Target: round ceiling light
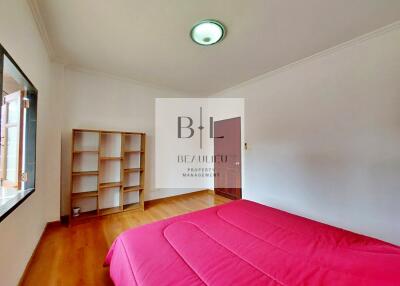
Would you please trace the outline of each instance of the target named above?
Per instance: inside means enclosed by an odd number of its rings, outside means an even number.
[[[190,35],[193,41],[200,45],[206,46],[216,44],[224,38],[226,31],[224,26],[219,22],[215,20],[202,20],[193,26],[191,30]]]

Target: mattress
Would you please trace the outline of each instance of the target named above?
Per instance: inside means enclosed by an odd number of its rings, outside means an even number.
[[[378,240],[327,225],[246,200],[240,200],[207,209],[175,217],[126,231],[117,237],[113,243],[106,258],[106,265],[110,265],[110,275],[115,285],[296,285],[400,285],[400,248]]]

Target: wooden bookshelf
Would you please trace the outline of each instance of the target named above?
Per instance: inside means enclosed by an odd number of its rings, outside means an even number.
[[[146,139],[145,133],[137,132],[110,131],[86,129],[72,129],[72,136],[71,165],[71,191],[70,222],[105,215],[132,210],[144,210],[145,155]],[[81,210],[79,217],[72,216],[72,208],[80,206]]]

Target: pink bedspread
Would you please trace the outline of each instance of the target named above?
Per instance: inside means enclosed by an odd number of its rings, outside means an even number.
[[[350,285],[354,286],[367,285],[381,286],[386,285],[400,285],[400,248],[384,242],[326,225],[246,200],[240,200],[223,205],[172,218],[126,231],[115,240],[106,258],[106,264],[110,265],[110,275],[116,285],[299,285]]]

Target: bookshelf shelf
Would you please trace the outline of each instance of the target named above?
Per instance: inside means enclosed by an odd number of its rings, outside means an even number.
[[[144,210],[144,197],[145,153],[146,137],[145,133],[135,132],[111,131],[84,129],[73,129],[72,134],[71,167],[71,197],[70,222],[83,219],[111,214],[135,209],[138,210]],[[72,216],[72,207],[80,207],[81,211],[80,215],[76,217]]]
[[[102,161],[111,160],[121,160],[124,158],[122,157],[100,157],[101,162]]]
[[[99,215],[103,216],[104,215],[112,214],[116,213],[121,212],[121,208],[119,207],[112,207],[110,208],[104,208],[99,210]]]
[[[140,172],[144,170],[140,168],[127,168],[123,170],[125,171],[124,172],[128,173],[135,172]]]
[[[105,183],[101,183],[99,184],[99,188],[102,189],[112,188],[121,187],[122,185],[122,183],[120,182],[109,182]]]
[[[123,152],[126,153],[130,153],[137,154],[142,153],[145,151],[137,150],[127,150]]]
[[[78,199],[85,198],[96,197],[98,196],[98,192],[96,191],[88,191],[86,192],[72,193],[72,199]]]
[[[123,189],[124,192],[131,192],[143,190],[143,187],[138,185],[136,186],[125,186]]]
[[[75,171],[77,172],[72,172],[72,176],[96,176],[98,175],[98,171]]]
[[[99,153],[98,150],[76,150],[78,151],[74,151],[73,154],[84,154],[86,153],[91,154],[89,153],[97,154]]]
[[[124,205],[123,209],[124,213],[126,211],[136,210],[140,210],[141,208],[140,204],[138,203],[131,203],[133,204],[128,204]]]

